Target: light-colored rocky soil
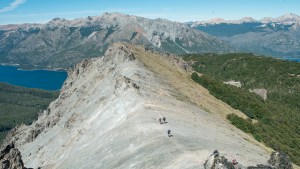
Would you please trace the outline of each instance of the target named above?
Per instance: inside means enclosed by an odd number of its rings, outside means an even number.
[[[268,90],[261,88],[263,89],[254,89],[249,91],[252,92],[253,92],[264,99],[265,100],[267,100],[267,96]]]
[[[72,168],[148,168],[167,168],[171,169],[180,168],[203,168],[203,164],[216,149],[230,160],[235,159],[244,166],[253,165],[259,163],[266,164],[269,157],[269,151],[249,136],[232,126],[225,118],[226,114],[233,113],[243,116],[243,114],[211,96],[206,89],[190,80],[190,73],[180,67],[181,62],[175,62],[169,57],[146,51],[141,47],[134,47],[129,45],[115,44],[109,49],[104,57],[84,61],[76,66],[73,70],[69,72],[69,76],[64,85],[59,98],[51,104],[49,108],[40,115],[38,121],[30,126],[20,126],[8,136],[8,141],[14,140],[17,148],[21,151],[23,158],[26,167],[59,168],[57,169]],[[166,117],[167,124],[159,124],[159,117]],[[167,132],[170,128],[173,137],[168,137]]]
[[[239,87],[239,89],[242,85],[240,81],[239,81],[229,80],[231,81],[222,82],[225,84],[231,85],[237,87]]]

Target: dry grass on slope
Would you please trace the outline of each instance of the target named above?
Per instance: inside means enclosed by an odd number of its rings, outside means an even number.
[[[148,68],[155,73],[160,76],[169,84],[170,88],[170,93],[178,99],[183,101],[192,103],[197,105],[206,111],[222,118],[227,122],[226,115],[234,113],[240,117],[247,118],[247,116],[243,113],[238,110],[234,109],[227,104],[217,99],[211,95],[207,89],[196,83],[191,79],[191,72],[184,70],[169,57],[164,57],[154,52],[149,51],[145,51],[144,47],[138,46],[139,47],[127,45],[132,51],[137,59],[144,64],[144,66]],[[261,143],[256,141],[254,138],[249,135],[245,139],[254,144],[258,145],[269,152],[273,151]],[[233,125],[231,130],[238,130]]]
[[[186,71],[173,62],[169,58],[163,57],[161,55],[154,53],[145,51],[142,47],[130,47],[132,48],[136,58],[152,71],[161,76],[165,81],[171,85],[172,91],[171,90],[172,95],[177,97],[178,99],[196,104],[206,111],[216,115],[220,115],[226,119],[226,115],[233,113],[243,118],[247,118],[247,116],[241,112],[237,110],[232,108],[228,105],[209,94],[208,90],[196,83],[191,79],[191,72]]]

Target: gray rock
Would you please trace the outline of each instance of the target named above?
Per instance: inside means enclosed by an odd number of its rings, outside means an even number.
[[[252,166],[251,166],[246,169],[293,169],[293,167],[291,161],[289,157],[286,153],[282,152],[274,152],[270,155],[270,159],[268,161],[268,165],[260,164],[259,163],[256,167]]]
[[[208,158],[204,164],[204,168],[207,169],[240,169],[244,168],[251,169],[292,169],[293,167],[289,157],[286,153],[282,152],[274,152],[270,155],[270,159],[268,161],[268,165],[262,164],[258,164],[255,166],[250,166],[246,167],[241,164],[240,164],[235,160],[231,162],[225,157],[220,155],[220,154],[216,149],[213,154]]]
[[[104,15],[71,20],[56,18],[45,24],[28,24],[9,26],[0,26],[0,62],[9,64],[16,63],[28,68],[56,69],[58,68],[65,69],[78,63],[85,58],[97,57],[103,55],[110,43],[125,42],[135,44],[144,45],[153,50],[178,54],[212,52],[230,52],[232,49],[219,40],[203,32],[191,28],[184,24],[161,19],[149,19],[141,17],[127,15],[116,13],[105,13]]]
[[[0,169],[25,169],[21,154],[17,148],[16,149],[13,143],[10,143],[12,144],[8,144],[2,151],[1,149],[0,156]]]
[[[291,161],[289,157],[286,153],[282,152],[273,152],[271,155],[270,160],[268,162],[271,168],[276,169],[292,169],[293,167]]]
[[[237,162],[231,162],[226,158],[225,157],[220,155],[220,154],[216,149],[213,153],[204,164],[204,168],[207,169],[239,169],[243,167]]]

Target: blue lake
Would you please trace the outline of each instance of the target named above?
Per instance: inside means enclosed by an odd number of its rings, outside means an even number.
[[[300,58],[285,58],[285,60],[297,62],[300,62]]]
[[[67,72],[59,71],[36,70],[29,70],[31,71],[24,70],[20,70],[19,71],[17,67],[9,66],[0,66],[0,82],[3,82],[8,83],[14,85],[21,86],[29,88],[35,88],[47,90],[57,90],[61,89],[63,83],[67,77]]]

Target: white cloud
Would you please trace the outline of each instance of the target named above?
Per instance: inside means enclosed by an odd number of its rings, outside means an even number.
[[[15,0],[7,6],[3,8],[0,9],[0,13],[2,13],[13,10],[19,6],[20,5],[26,2],[26,0]]]

